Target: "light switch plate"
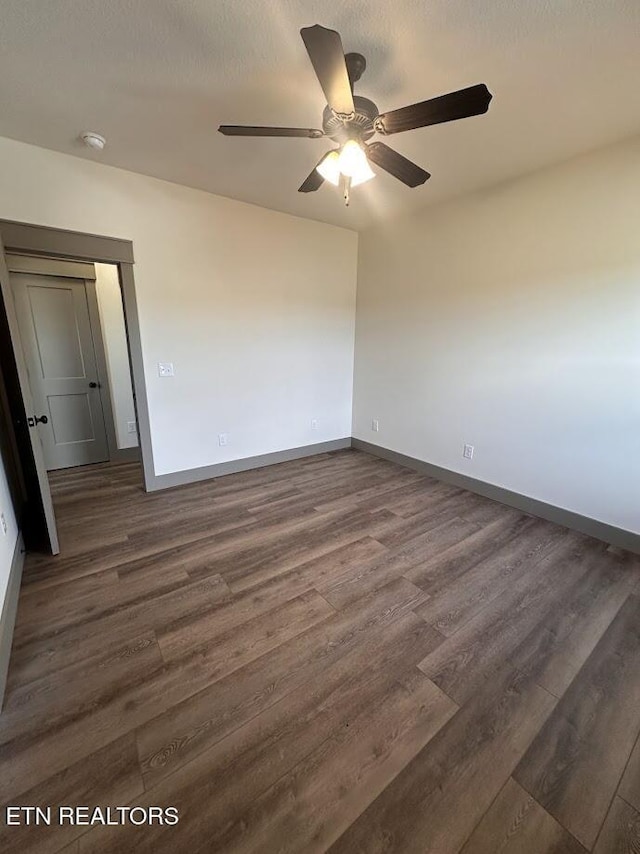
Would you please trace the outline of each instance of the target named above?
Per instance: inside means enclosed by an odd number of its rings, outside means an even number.
[[[161,377],[169,377],[174,376],[174,367],[173,363],[169,362],[158,362],[158,375]]]

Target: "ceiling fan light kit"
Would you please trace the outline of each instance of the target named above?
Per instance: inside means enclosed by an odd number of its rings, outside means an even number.
[[[325,155],[316,167],[316,169],[322,178],[335,186],[339,186],[341,172],[340,171],[340,152],[337,150],[332,150]]]
[[[322,120],[322,130],[318,129],[221,125],[218,131],[227,136],[251,136],[329,138],[340,146],[326,153],[298,189],[300,193],[316,192],[325,180],[338,187],[342,180],[345,203],[349,204],[350,189],[376,176],[369,163],[376,165],[409,187],[424,185],[430,174],[382,142],[367,142],[375,134],[388,135],[486,113],[493,97],[484,83],[381,114],[373,101],[353,93],[354,86],[366,69],[366,59],[359,53],[344,54],[340,35],[336,31],[317,25],[301,30],[301,36],[327,101]]]
[[[365,153],[360,144],[355,139],[348,139],[343,146],[338,159],[338,164],[341,174],[352,179],[352,186],[362,183],[376,176],[370,166]]]

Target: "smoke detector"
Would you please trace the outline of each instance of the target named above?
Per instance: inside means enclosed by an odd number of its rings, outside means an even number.
[[[97,151],[101,151],[104,149],[106,142],[105,138],[99,134],[94,132],[89,131],[81,134],[81,139],[86,146]]]

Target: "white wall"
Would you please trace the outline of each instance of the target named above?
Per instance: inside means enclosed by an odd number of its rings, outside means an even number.
[[[640,140],[634,140],[479,194],[368,231],[360,235],[354,403],[354,436],[635,532],[640,532]],[[472,462],[461,457],[464,442],[476,446]],[[380,433],[371,432],[371,418],[379,418]]]
[[[0,511],[4,516],[7,526],[7,531],[5,535],[0,526],[0,614],[1,614],[7,588],[10,570],[18,535],[18,530],[5,470],[1,456],[0,459]]]
[[[136,418],[132,388],[123,306],[117,266],[112,264],[95,263],[98,308],[107,366],[109,389],[115,426],[117,446],[120,449],[138,446],[137,432],[128,433],[128,422],[136,422]]]
[[[9,219],[124,238],[134,241],[135,273],[148,394],[155,470],[161,474],[338,438],[351,435],[354,316],[358,235],[345,229],[305,220],[10,140],[0,139],[0,218]],[[156,372],[158,361],[174,362],[175,377],[161,379]],[[216,439],[219,432],[229,433],[229,445],[220,448]],[[318,430],[310,429],[313,418],[318,419]]]

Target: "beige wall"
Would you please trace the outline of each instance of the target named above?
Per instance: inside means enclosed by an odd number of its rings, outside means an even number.
[[[4,218],[130,239],[134,243],[136,282],[156,475],[349,436],[351,424],[357,236],[354,232],[272,211],[6,139],[0,139],[0,218]],[[175,377],[159,378],[157,362],[173,362]],[[218,445],[218,433],[228,433],[228,446]]]
[[[636,139],[482,193],[368,230],[360,236],[354,395],[354,436],[638,533],[640,529],[640,142]],[[473,461],[462,459],[463,443],[475,445]],[[380,432],[371,432],[372,418],[379,419]]]
[[[117,266],[112,264],[95,264],[96,278],[96,290],[101,328],[106,358],[110,393],[118,449],[137,447],[138,443],[137,432],[128,433],[128,424],[136,421],[123,307]]]

